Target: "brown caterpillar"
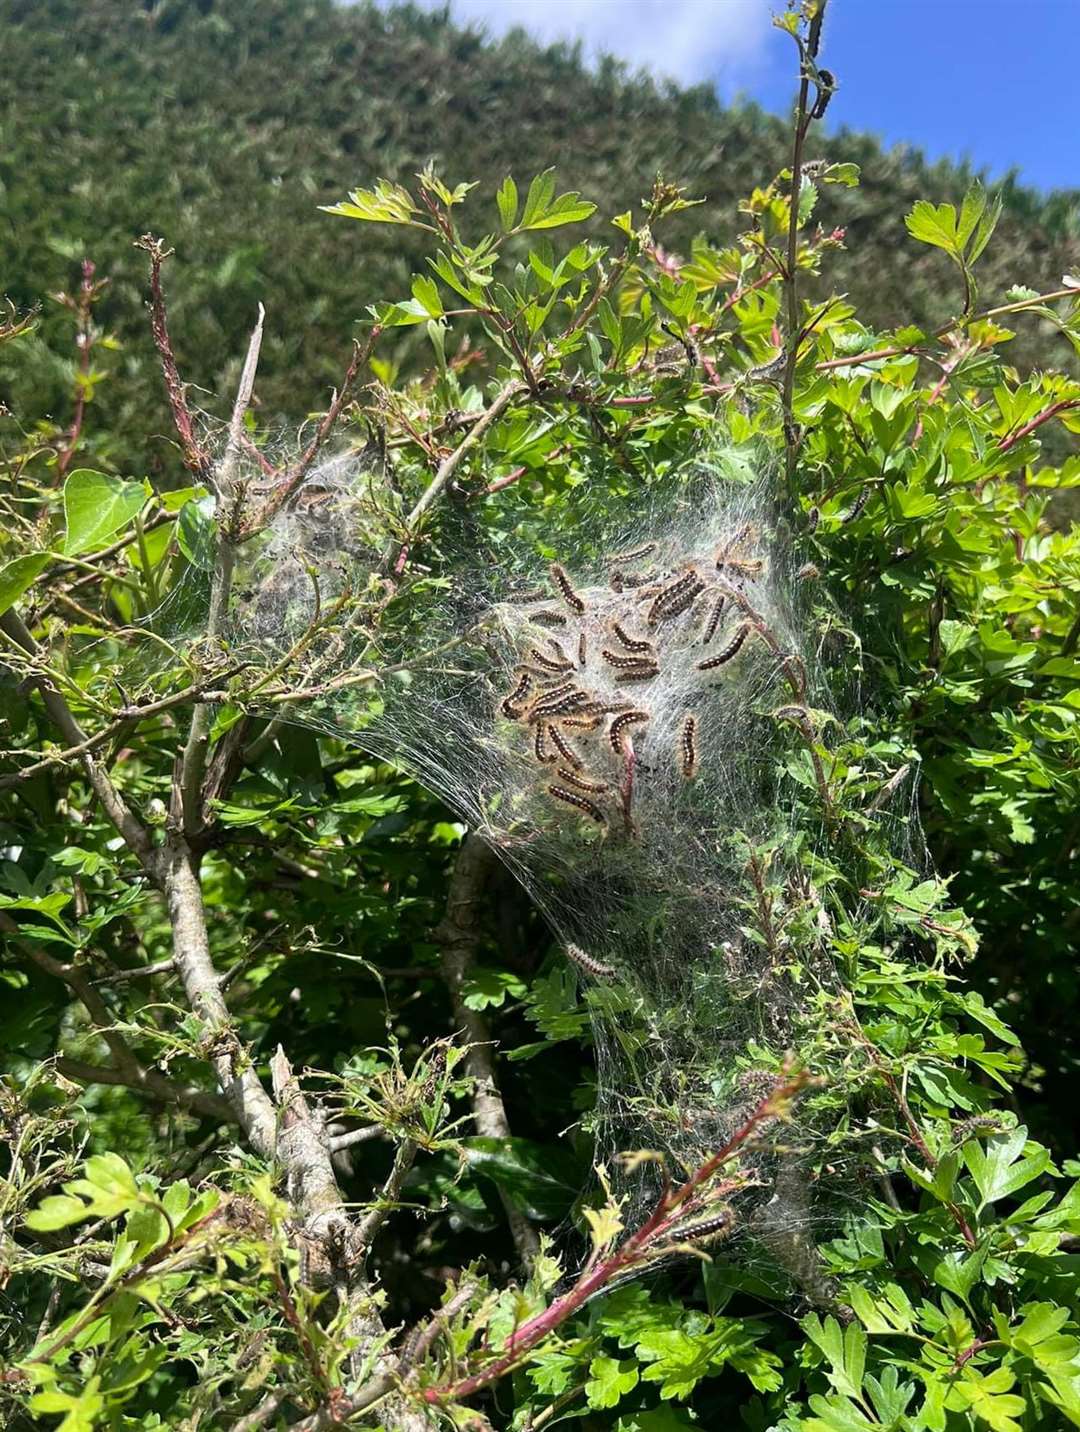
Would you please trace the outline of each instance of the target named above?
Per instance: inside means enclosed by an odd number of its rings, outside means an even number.
[[[687,591],[700,581],[695,571],[689,571],[685,575],[661,590],[654,600],[647,616],[648,625],[654,625],[661,615],[667,615],[666,609],[668,605],[676,601]]]
[[[542,626],[557,626],[562,627],[567,625],[568,620],[566,616],[557,612],[547,610],[531,614],[528,619],[531,623]]]
[[[659,619],[668,620],[675,618],[691,607],[701,593],[707,588],[704,581],[698,580],[679,597],[665,602],[659,614]]]
[[[647,665],[638,665],[620,672],[617,677],[617,681],[624,682],[651,680],[660,674],[660,667],[654,663]]]
[[[549,793],[556,798],[578,809],[600,824],[606,823],[606,818],[602,810],[593,802],[586,797],[556,785],[552,785],[547,788]]]
[[[553,700],[561,698],[574,690],[574,683],[570,681],[562,681],[559,685],[550,687],[535,700],[530,708],[530,717],[541,714],[540,707]]]
[[[510,593],[505,599],[508,603],[517,604],[528,604],[539,601],[544,601],[548,594],[542,589],[535,589],[530,591]]]
[[[615,554],[607,559],[612,565],[621,565],[644,557],[656,550],[658,543],[653,541],[642,545],[632,550]]]
[[[583,631],[579,636],[578,649],[578,665],[583,668],[587,665],[587,652],[586,635]]]
[[[686,780],[691,780],[696,776],[698,768],[698,759],[696,739],[697,731],[697,717],[691,713],[686,716],[682,729],[680,743],[680,750],[682,773]]]
[[[630,725],[650,720],[649,713],[640,710],[632,709],[615,717],[609,729],[609,738],[612,749],[618,755],[623,754],[623,736],[625,731]]]
[[[540,722],[536,727],[534,741],[534,753],[537,761],[542,764],[546,763],[550,758],[546,748],[545,739],[546,728],[544,723]]]
[[[651,655],[644,657],[636,655],[623,655],[615,653],[606,648],[601,651],[602,658],[615,668],[622,669],[631,669],[656,665],[655,657]]]
[[[640,640],[630,637],[619,623],[615,622],[612,629],[616,638],[628,651],[636,653],[651,653],[654,645],[648,640]]]
[[[603,782],[587,781],[568,769],[560,768],[556,772],[557,776],[573,788],[589,794],[600,794],[610,790],[609,784]]]
[[[520,716],[517,706],[520,701],[524,699],[531,689],[531,677],[528,672],[521,674],[518,686],[513,691],[505,697],[501,704],[501,710],[510,720],[517,720]]]
[[[699,1239],[729,1232],[735,1220],[734,1210],[727,1209],[710,1218],[672,1230],[672,1235],[682,1241],[690,1239]]]
[[[857,519],[863,510],[871,495],[870,485],[865,485],[860,492],[848,512],[841,518],[841,522],[845,525]]]
[[[656,569],[642,573],[633,573],[615,572],[611,574],[611,585],[615,591],[620,592],[626,587],[633,588],[642,587],[657,577]]]
[[[569,744],[561,735],[555,725],[548,727],[548,734],[553,744],[567,764],[577,769],[581,768],[583,763]]]
[[[715,602],[703,635],[703,644],[708,644],[715,634],[724,606],[724,596],[720,595]]]
[[[569,943],[564,946],[564,953],[571,961],[596,978],[614,978],[617,973],[616,969],[589,955],[576,944]]]
[[[594,731],[600,723],[600,717],[597,713],[588,715],[577,715],[563,719],[562,724],[564,728],[585,731]]]
[[[574,712],[588,699],[585,693],[573,690],[557,697],[553,694],[531,708],[529,717],[530,723],[540,718],[558,716]]]
[[[546,670],[557,673],[571,670],[573,664],[564,657],[560,660],[548,656],[535,648],[531,648],[528,654],[529,660]]]
[[[751,630],[750,623],[744,623],[737,631],[735,635],[725,648],[715,656],[698,664],[697,669],[701,671],[707,671],[717,668],[734,658],[740,650]]]
[[[568,605],[579,615],[585,612],[585,603],[574,590],[565,571],[559,563],[552,563],[549,569],[551,579]]]
[[[762,559],[745,559],[727,558],[717,566],[722,566],[738,574],[750,577],[760,575],[764,565]]]

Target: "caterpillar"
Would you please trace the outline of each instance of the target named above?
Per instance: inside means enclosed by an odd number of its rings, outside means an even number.
[[[677,601],[685,592],[694,587],[700,580],[695,571],[689,571],[685,575],[661,590],[654,600],[646,618],[649,625],[654,625],[661,615],[667,615],[666,607]]]
[[[730,555],[737,546],[746,539],[751,530],[751,523],[746,523],[738,529],[717,554],[715,565],[718,570],[728,563]]]
[[[648,640],[641,640],[630,637],[619,623],[615,622],[612,629],[616,638],[628,651],[636,653],[651,653],[653,649],[652,643]]]
[[[564,718],[561,723],[564,728],[580,730],[586,732],[595,730],[599,724],[600,720],[599,714],[580,714]],[[553,736],[556,728],[552,728]]]
[[[562,681],[561,683],[544,691],[532,704],[529,710],[530,718],[542,714],[540,707],[563,697],[574,690],[574,684],[570,681]]]
[[[509,603],[523,605],[546,600],[547,594],[543,589],[534,589],[529,591],[509,593],[505,600]]]
[[[646,657],[635,655],[621,655],[604,648],[601,652],[602,658],[615,668],[622,669],[632,669],[647,666],[654,666],[657,662],[652,654]]]
[[[563,787],[552,785],[547,788],[549,793],[556,798],[580,810],[596,822],[602,824],[606,823],[606,818],[602,810],[592,801],[585,796],[577,794]]]
[[[547,728],[542,721],[536,727],[534,741],[534,753],[537,761],[542,764],[546,763],[550,758],[546,748],[545,739]]]
[[[609,738],[612,749],[618,755],[623,754],[623,734],[630,725],[650,720],[650,715],[646,712],[634,708],[615,717],[609,729]]]
[[[673,1235],[683,1241],[690,1239],[699,1239],[730,1231],[735,1219],[734,1210],[726,1209],[710,1218],[701,1220],[681,1228],[677,1227],[672,1231]]]
[[[585,612],[585,604],[574,590],[565,571],[559,563],[552,563],[549,569],[551,579],[568,605],[579,615]]]
[[[705,582],[699,579],[679,597],[666,602],[659,614],[660,619],[669,620],[680,615],[693,605],[697,598],[706,588]]]
[[[609,790],[609,785],[604,782],[588,781],[578,776],[571,770],[560,768],[556,772],[557,776],[573,788],[589,794],[600,794]]]
[[[587,699],[586,693],[572,690],[557,697],[553,694],[531,708],[530,713],[530,722],[540,718],[558,716],[575,712]]]
[[[715,656],[705,661],[698,663],[697,670],[702,671],[708,671],[716,668],[726,663],[735,657],[740,650],[751,630],[751,623],[744,623],[739,628],[732,639],[724,649]]]
[[[569,744],[561,735],[556,727],[553,725],[548,728],[548,734],[552,743],[559,752],[565,762],[576,769],[580,769],[583,763]]]
[[[611,584],[614,590],[621,592],[624,587],[638,588],[655,579],[657,575],[655,569],[642,573],[629,573],[621,572],[613,573],[611,577]],[[619,581],[616,586],[616,577]]]
[[[584,631],[579,635],[578,648],[578,665],[583,668],[587,665],[587,652],[586,635]]]
[[[565,954],[571,961],[596,978],[614,978],[617,973],[616,969],[589,955],[577,945],[572,943],[567,943],[564,947]]]
[[[861,490],[848,512],[842,517],[841,522],[845,525],[857,519],[863,510],[871,495],[870,485],[866,484]]]
[[[697,731],[697,717],[691,713],[686,716],[683,724],[680,741],[680,750],[682,773],[686,780],[691,780],[696,776],[698,768],[698,759],[696,739]]]
[[[644,557],[655,551],[658,545],[654,540],[628,551],[615,554],[608,558],[608,562],[614,565],[621,565]]]
[[[647,665],[638,665],[620,672],[617,678],[618,681],[622,682],[651,680],[660,674],[660,667],[654,663]]]
[[[708,644],[715,634],[723,610],[725,597],[721,594],[715,602],[703,635],[703,644]]]
[[[750,577],[758,576],[763,569],[764,564],[761,559],[746,559],[726,558],[721,565],[738,574]]]
[[[546,670],[553,672],[564,672],[572,669],[573,664],[564,657],[560,660],[547,656],[535,648],[531,648],[528,654],[530,660]]]
[[[506,696],[501,704],[501,711],[511,720],[519,720],[520,714],[517,708],[518,703],[525,698],[531,688],[531,678],[528,672],[521,675],[518,685],[515,690]]]
[[[530,615],[528,619],[531,623],[542,626],[557,626],[562,627],[567,625],[568,620],[566,616],[560,613],[548,610],[544,610]]]

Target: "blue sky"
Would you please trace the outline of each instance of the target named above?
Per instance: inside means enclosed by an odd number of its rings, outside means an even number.
[[[1038,188],[1080,188],[1080,0],[831,0],[820,60],[837,74],[841,87],[830,106],[827,124],[874,132],[888,144],[907,141],[931,157],[967,158],[994,178],[1015,167],[1024,182]],[[741,92],[777,112],[790,104],[793,71],[791,41],[771,28],[771,15],[783,6],[766,0],[452,0],[451,10],[459,19],[480,21],[495,35],[518,23],[544,39],[581,38],[589,55],[605,50],[683,82],[711,81],[726,100]],[[442,0],[420,0],[441,7]]]

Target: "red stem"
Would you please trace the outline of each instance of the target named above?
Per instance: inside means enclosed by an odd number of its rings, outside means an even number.
[[[687,1201],[744,1145],[762,1122],[779,1114],[785,1102],[805,1084],[805,1075],[795,1074],[776,1081],[773,1088],[726,1143],[677,1188],[663,1193],[650,1217],[614,1254],[585,1271],[574,1287],[539,1314],[521,1325],[506,1339],[501,1356],[485,1368],[449,1386],[427,1388],[423,1394],[428,1404],[464,1399],[502,1377],[544,1337],[559,1326],[620,1273],[632,1267],[646,1254],[650,1244],[663,1238],[677,1224]]]

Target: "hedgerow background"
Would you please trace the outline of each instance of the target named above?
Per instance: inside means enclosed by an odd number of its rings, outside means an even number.
[[[558,1425],[657,1432],[741,1418],[750,1428],[1037,1428],[1080,1424],[1075,1306],[1075,945],[1080,562],[1071,517],[1080,411],[1076,196],[981,191],[968,175],[850,137],[794,139],[829,87],[815,73],[813,18],[790,16],[809,76],[796,126],[537,49],[520,36],[489,46],[436,16],[275,3],[5,7],[4,287],[12,305],[0,349],[5,414],[3,875],[5,1119],[2,1394],[13,1426],[156,1427]],[[524,896],[446,810],[400,773],[302,725],[267,723],[249,695],[269,672],[236,671],[214,633],[132,675],[124,635],[171,591],[212,587],[213,550],[229,537],[205,500],[230,446],[205,413],[228,419],[258,301],[269,310],[244,441],[263,451],[270,502],[311,438],[383,466],[395,498],[380,515],[392,551],[439,556],[441,509],[543,546],[580,483],[606,503],[718,440],[773,466],[791,530],[862,707],[845,726],[813,725],[798,762],[816,751],[850,842],[821,895],[848,1003],[809,1006],[801,1059],[818,1082],[790,1095],[832,1110],[837,1144],[861,1169],[842,1208],[818,1210],[825,1281],[800,1281],[720,1243],[573,1311],[511,1376],[495,1377],[506,1337],[561,1294],[587,1242],[580,1199],[599,1207],[588,1124],[594,1070],[580,990]],[[878,833],[874,817],[914,786],[935,872],[912,872]],[[356,603],[410,601],[409,561]],[[167,288],[169,345],[147,319],[151,279]],[[593,1222],[596,1260],[614,1259],[620,1234]],[[189,393],[162,381],[176,355]],[[197,779],[176,794],[177,754]],[[801,228],[791,227],[792,160]],[[38,74],[33,105],[17,77]]]

